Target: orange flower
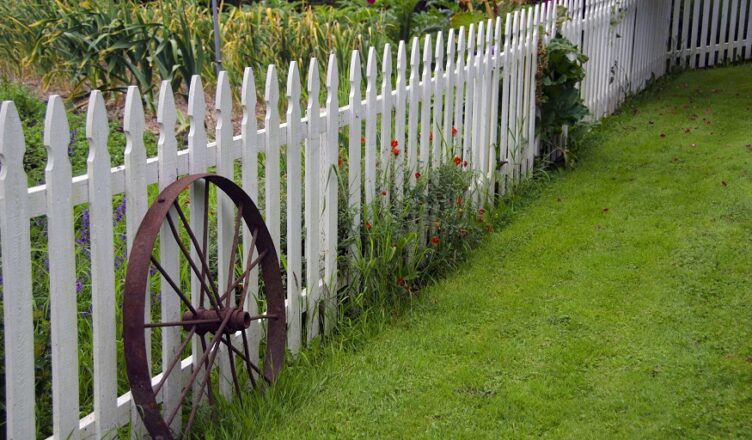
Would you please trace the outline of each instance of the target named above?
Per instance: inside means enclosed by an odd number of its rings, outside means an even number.
[[[458,133],[458,129],[456,127],[452,127],[451,132],[451,134],[453,137],[457,135]]]
[[[398,147],[399,144],[397,140],[393,138],[391,141],[391,147],[394,148]]]
[[[458,166],[462,163],[462,159],[458,156],[455,156],[453,160],[454,164],[457,166]]]
[[[431,132],[429,132],[429,141],[433,141],[433,133]]]
[[[431,243],[434,245],[438,245],[440,242],[440,238],[437,236],[433,236],[431,239]]]
[[[338,167],[341,168],[343,164],[343,162],[341,158],[338,158]]]
[[[416,180],[420,178],[423,175],[419,172],[416,172],[415,175]]]
[[[364,145],[365,141],[365,137],[361,137],[361,143],[363,143]]]
[[[399,156],[400,152],[400,149],[395,147],[393,147],[391,151],[394,156]]]

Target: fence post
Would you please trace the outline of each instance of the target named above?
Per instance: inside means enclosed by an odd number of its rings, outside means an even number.
[[[158,185],[160,191],[176,180],[178,175],[177,154],[177,140],[175,136],[175,126],[177,118],[173,93],[170,81],[162,81],[161,85],[157,110],[157,119],[160,134],[157,145],[159,181]],[[177,243],[169,228],[169,224],[162,224],[160,230],[160,264],[170,278],[174,280],[179,279],[180,267]],[[180,302],[166,278],[161,275],[161,302],[160,309],[162,322],[173,322],[181,319]],[[166,327],[161,330],[162,334],[162,366],[167,365],[169,361],[183,354],[179,352],[180,341],[180,328]],[[163,387],[163,405],[167,408],[174,408],[178,401],[183,384],[180,375],[169,375]],[[182,424],[181,413],[179,410],[170,428],[178,433]],[[171,207],[171,215],[176,216],[175,209]]]
[[[293,61],[288,72],[286,95],[287,99],[287,148],[286,152],[287,174],[287,210],[286,214],[287,224],[287,295],[288,317],[288,345],[291,352],[296,353],[300,350],[302,333],[302,324],[301,293],[303,284],[302,273],[302,256],[301,243],[302,239],[301,224],[302,211],[300,193],[298,189],[302,187],[301,170],[301,113],[300,106],[301,92],[300,78],[297,63]]]
[[[116,383],[117,375],[115,343],[116,338],[115,315],[115,304],[114,255],[112,217],[111,164],[107,143],[109,131],[105,102],[100,91],[94,90],[90,95],[86,126],[86,135],[89,145],[89,154],[87,162],[87,171],[89,182],[89,200],[91,260],[91,290],[93,337],[94,407],[96,426],[95,434],[99,438],[103,438],[117,428],[116,415]]]
[[[74,234],[73,211],[71,193],[71,165],[68,154],[70,131],[61,96],[53,95],[49,100],[45,119],[44,142],[48,155],[48,163],[46,169],[48,236],[50,295],[50,318],[52,354],[53,434],[58,438],[78,439],[79,403],[79,390],[77,312],[77,284],[75,270]]]
[[[325,153],[325,157],[322,174],[324,191],[323,224],[324,240],[324,274],[326,299],[324,323],[325,334],[329,334],[336,323],[338,302],[338,272],[337,268],[338,248],[338,187],[339,133],[339,106],[338,102],[339,76],[336,54],[330,54],[326,81],[327,95],[326,107],[327,113],[327,122]]]
[[[33,309],[30,230],[28,211],[27,178],[23,165],[25,143],[22,126],[15,104],[11,100],[0,104],[0,228],[3,276],[2,284],[3,294],[3,319],[4,326],[6,435],[8,439],[26,439],[35,437],[35,398]]]
[[[308,74],[308,100],[307,111],[308,125],[307,136],[305,140],[305,182],[304,186],[305,196],[305,226],[306,234],[305,238],[306,282],[307,302],[306,306],[308,326],[307,337],[307,343],[319,334],[320,309],[320,295],[319,282],[321,278],[320,271],[320,192],[320,172],[321,168],[320,159],[321,154],[320,109],[319,99],[320,87],[319,68],[316,58],[312,58],[309,65]]]

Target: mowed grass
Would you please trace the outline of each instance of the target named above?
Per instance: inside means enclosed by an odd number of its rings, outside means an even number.
[[[603,122],[588,139],[575,170],[555,173],[534,199],[513,214],[510,222],[487,240],[458,271],[422,292],[411,308],[374,331],[364,331],[364,340],[313,351],[287,370],[278,384],[266,394],[226,408],[197,434],[209,438],[593,438],[752,438],[752,65],[680,74],[624,106],[619,114]]]

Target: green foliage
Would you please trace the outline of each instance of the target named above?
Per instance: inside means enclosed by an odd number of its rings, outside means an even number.
[[[574,127],[587,115],[588,111],[581,98],[578,86],[585,76],[583,65],[589,59],[573,43],[558,35],[546,45],[539,48],[537,99],[538,105],[536,129],[541,136],[544,142],[551,143],[560,134],[563,125]]]

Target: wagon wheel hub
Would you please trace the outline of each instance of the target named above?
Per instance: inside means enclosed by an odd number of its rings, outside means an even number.
[[[183,314],[182,327],[188,331],[195,326],[197,335],[203,335],[207,333],[215,334],[219,329],[223,321],[228,320],[223,332],[230,334],[248,329],[253,321],[267,319],[276,319],[275,315],[257,315],[253,316],[241,308],[233,307],[218,310],[211,309],[198,308],[195,314],[189,310]]]

